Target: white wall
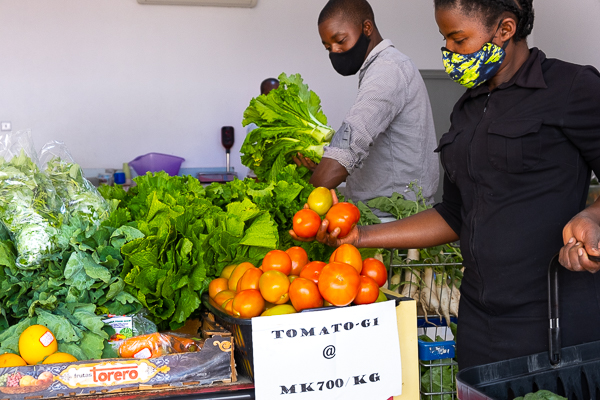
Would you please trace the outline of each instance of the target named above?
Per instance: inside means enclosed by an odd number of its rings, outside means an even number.
[[[575,63],[592,65],[600,69],[600,0],[536,0],[534,4],[536,15],[534,34],[535,45],[545,52],[548,57],[556,58]]]
[[[356,91],[356,77],[344,78],[334,72],[317,34],[316,19],[326,0],[260,0],[254,9],[140,5],[134,0],[0,0],[0,121],[11,121],[15,130],[31,128],[37,147],[49,140],[65,141],[78,162],[85,168],[119,167],[123,163],[148,152],[165,152],[187,158],[182,167],[225,167],[225,154],[220,142],[220,126],[233,125],[236,131],[236,143],[232,153],[232,165],[244,175],[245,171],[239,161],[239,151],[245,132],[241,125],[242,115],[251,97],[257,96],[262,79],[282,73],[301,73],[310,87],[322,97],[324,110],[336,130],[353,101]],[[401,50],[412,57],[419,68],[434,69],[441,67],[439,48],[442,42],[433,18],[433,0],[372,0],[377,22],[384,36],[392,39]]]

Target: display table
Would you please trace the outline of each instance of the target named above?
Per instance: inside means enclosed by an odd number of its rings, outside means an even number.
[[[180,388],[173,388],[163,389],[159,388],[148,390],[133,390],[125,392],[122,391],[117,393],[100,393],[83,397],[86,400],[112,400],[157,399],[184,400],[201,399],[244,400],[255,399],[254,394],[254,385],[247,377],[239,377],[238,381],[234,383],[218,383],[210,385],[192,387],[188,386],[183,386]]]

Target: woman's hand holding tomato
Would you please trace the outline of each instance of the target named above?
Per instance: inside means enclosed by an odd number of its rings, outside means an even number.
[[[311,242],[315,240],[333,247],[338,247],[343,244],[350,244],[355,245],[358,243],[359,229],[356,225],[350,228],[346,236],[340,237],[340,234],[342,230],[340,226],[334,226],[329,233],[329,229],[330,221],[325,217],[321,222],[316,235],[307,238],[298,236],[294,230],[289,231],[290,236],[295,240],[305,242]],[[332,202],[333,206],[332,207],[339,203],[335,190],[331,189]],[[309,205],[305,204],[303,209],[309,209]]]

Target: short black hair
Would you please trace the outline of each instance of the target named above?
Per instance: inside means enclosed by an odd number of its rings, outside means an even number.
[[[434,0],[434,5],[436,9],[441,8],[453,8],[458,7],[467,13],[479,13],[483,20],[484,25],[490,28],[499,20],[504,12],[512,12],[517,18],[517,29],[514,38],[516,42],[526,38],[532,32],[534,21],[534,17],[533,0]]]
[[[375,26],[375,19],[373,10],[367,0],[329,0],[319,14],[318,25],[331,18],[340,15],[357,25],[362,25],[363,21],[370,20]]]
[[[279,81],[275,78],[267,78],[261,82],[260,88],[261,94],[267,94],[273,89],[277,88],[279,85]]]

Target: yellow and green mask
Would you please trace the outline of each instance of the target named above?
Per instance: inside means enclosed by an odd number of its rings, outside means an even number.
[[[476,88],[496,75],[506,55],[505,49],[509,41],[506,41],[502,47],[500,47],[490,42],[484,44],[481,50],[470,54],[461,54],[450,51],[446,48],[442,48],[442,56],[445,70],[452,80],[468,88]]]

